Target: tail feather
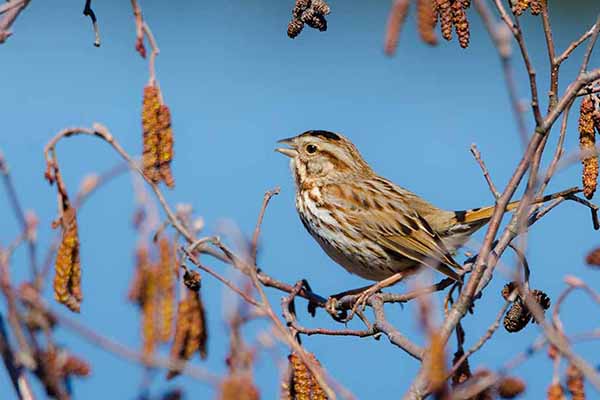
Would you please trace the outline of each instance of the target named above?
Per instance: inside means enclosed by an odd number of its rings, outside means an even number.
[[[485,224],[491,218],[496,205],[484,207],[458,211],[454,211],[454,219],[456,224],[475,225],[477,226]],[[531,204],[539,204],[582,191],[576,187],[562,191],[533,200]],[[513,211],[518,207],[521,201],[517,200],[509,203],[506,208],[507,211]]]

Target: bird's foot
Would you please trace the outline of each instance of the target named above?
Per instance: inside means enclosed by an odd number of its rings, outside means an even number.
[[[329,297],[325,305],[325,309],[329,315],[330,314],[333,319],[339,322],[346,322],[348,315],[347,310],[341,308],[339,302],[339,298],[334,295]]]
[[[353,306],[348,317],[348,320],[352,319],[357,310],[364,311],[367,303],[371,297],[379,292],[384,288],[391,286],[402,280],[406,275],[402,273],[397,273],[367,288],[360,293]]]

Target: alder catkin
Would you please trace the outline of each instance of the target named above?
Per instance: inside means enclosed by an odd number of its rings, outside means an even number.
[[[452,377],[452,387],[463,383],[467,380],[472,376],[470,369],[468,358],[461,363],[455,372]],[[455,365],[458,361],[464,354],[464,350],[460,349],[454,354],[452,364]]]
[[[259,400],[261,395],[249,376],[245,374],[235,374],[227,377],[221,382],[220,391],[218,398],[220,400]]]
[[[461,2],[456,0],[452,5],[452,22],[455,28],[459,41],[460,46],[463,48],[467,48],[469,44],[470,36],[469,22],[468,22],[465,10]]]
[[[504,317],[503,324],[506,330],[512,333],[517,332],[521,330],[528,324],[531,319],[531,315],[524,304],[520,298],[515,300],[515,301]]]
[[[154,183],[160,182],[160,175],[158,169],[160,165],[159,154],[159,144],[160,126],[158,117],[158,113],[160,108],[160,97],[158,88],[152,85],[144,87],[144,92],[142,110],[143,146],[143,154],[142,161],[144,174]]]
[[[572,364],[570,364],[566,372],[566,384],[568,392],[571,394],[571,400],[586,400],[585,391],[583,378],[583,374]]]
[[[128,300],[136,304],[141,307],[143,303],[144,287],[146,276],[146,270],[150,267],[149,250],[146,245],[141,245],[136,251],[136,262],[134,274],[128,293]]]
[[[434,28],[437,22],[437,15],[435,10],[434,1],[436,0],[417,0],[417,21],[418,31],[422,40],[426,43],[432,45],[437,45],[437,39]]]
[[[326,400],[327,396],[314,377],[305,363],[303,362],[298,354],[294,352],[288,356],[289,366],[291,372],[290,379],[291,381],[289,385],[291,392],[290,398],[300,400],[306,399],[309,400]],[[306,352],[305,354],[318,365],[320,364],[313,354]]]
[[[72,354],[68,354],[62,366],[61,374],[66,377],[72,375],[83,377],[89,376],[91,372],[91,366],[87,361],[80,358]]]
[[[314,9],[316,14],[323,16],[327,15],[331,12],[329,5],[323,0],[312,0],[311,4],[311,8]]]
[[[168,342],[171,336],[173,323],[175,295],[176,261],[172,245],[169,239],[163,236],[159,241],[159,248],[160,258],[158,278],[159,293],[160,327],[159,334],[161,342]]]
[[[192,272],[186,272],[184,276],[184,282],[187,288],[185,298],[180,301],[177,312],[175,331],[175,335],[170,353],[171,359],[184,361],[190,359],[194,353],[198,352],[203,360],[207,355],[207,345],[208,335],[204,305],[200,297],[200,275],[194,271]],[[167,379],[171,379],[180,373],[179,369],[173,368],[167,374]]]
[[[595,137],[593,116],[594,106],[591,96],[585,96],[582,101],[580,106],[579,127],[579,133],[580,151],[593,154],[582,157],[583,172],[582,171],[583,192],[586,198],[591,199],[596,190],[598,175],[598,157],[595,153]]]
[[[81,271],[79,253],[79,242],[76,215],[76,210],[68,205],[64,208],[61,220],[62,237],[60,245],[57,252],[55,263],[55,275],[53,283],[54,294],[57,301],[65,305],[72,311],[79,312],[82,299],[81,284]]]
[[[532,15],[539,15],[543,10],[543,8],[547,5],[544,3],[548,0],[531,0],[530,7],[530,11]]]
[[[301,20],[297,19],[293,19],[289,22],[287,32],[288,37],[292,38],[292,39],[298,36],[301,32],[304,26],[304,24]]]
[[[547,392],[547,400],[566,400],[566,398],[562,386],[558,382],[550,385]]]
[[[397,46],[399,35],[407,16],[410,3],[409,0],[393,0],[392,7],[389,13],[384,44],[384,52],[388,55],[393,55]]]
[[[171,164],[173,157],[173,134],[171,124],[171,113],[167,105],[161,103],[161,96],[160,91],[157,86],[149,85],[144,88],[142,111],[143,145],[143,155],[142,160],[143,172],[152,182],[157,183],[163,180],[169,188],[175,187],[171,169]]]
[[[143,336],[142,352],[145,357],[152,357],[158,338],[158,309],[157,298],[158,290],[157,283],[158,267],[154,266],[145,270],[145,273],[142,298],[142,338]]]
[[[524,300],[518,295],[514,298],[514,302],[504,317],[503,324],[507,331],[513,333],[521,330],[532,320],[532,315],[526,305]],[[542,309],[546,310],[550,307],[551,301],[547,294],[540,290],[536,289],[529,292],[529,295],[532,296]],[[510,295],[517,287],[516,282],[508,282],[503,288],[501,293],[505,300],[510,300]]]
[[[436,4],[436,10],[437,10],[440,23],[440,27],[442,34],[443,38],[448,41],[452,39],[453,15],[452,5],[450,0],[435,0]]]
[[[512,12],[517,16],[519,16],[529,7],[531,0],[516,0],[516,1],[512,7]]]
[[[447,390],[446,379],[447,373],[446,356],[444,342],[440,333],[438,332],[433,332],[430,336],[429,348],[430,358],[428,373],[431,391],[444,398],[444,394]]]
[[[158,111],[159,136],[158,157],[158,166],[160,177],[170,189],[174,187],[174,180],[171,169],[171,162],[173,158],[173,134],[171,124],[171,115],[168,106],[162,104]]]
[[[589,253],[586,257],[586,263],[591,266],[598,267],[600,266],[600,248],[597,248]]]
[[[500,398],[505,399],[512,399],[522,394],[525,390],[526,386],[524,381],[518,378],[509,376],[501,379],[499,383],[497,388],[497,392]]]

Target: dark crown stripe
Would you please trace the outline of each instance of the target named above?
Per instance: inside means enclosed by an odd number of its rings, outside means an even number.
[[[341,138],[340,136],[332,132],[323,130],[312,130],[305,132],[304,135],[314,136],[317,137],[322,137],[331,140],[339,141]]]

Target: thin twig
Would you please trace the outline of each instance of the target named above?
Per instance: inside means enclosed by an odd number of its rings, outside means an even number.
[[[0,154],[0,175],[2,175],[4,185],[12,208],[17,220],[21,226],[22,231],[28,243],[28,249],[30,264],[30,269],[32,276],[36,276],[37,274],[36,247],[35,236],[31,230],[30,224],[28,222],[11,177],[8,166],[1,151]]]
[[[252,239],[251,246],[251,253],[252,259],[255,264],[257,263],[257,256],[258,244],[260,233],[262,223],[266,209],[272,197],[280,193],[280,189],[281,188],[277,187],[273,189],[266,192],[264,196],[263,200]]]
[[[504,315],[511,303],[508,301],[506,301],[503,306],[498,313],[495,319],[492,323],[488,328],[483,336],[456,361],[451,369],[447,375],[450,378],[460,367],[465,360],[480,349],[488,340],[492,337],[499,327],[500,321]]]
[[[595,23],[590,29],[585,32],[581,37],[574,41],[566,48],[564,52],[559,55],[556,61],[557,63],[561,63],[565,61],[571,54],[577,48],[589,38],[590,38],[596,27]]]
[[[0,353],[14,389],[19,399],[20,400],[33,400],[34,396],[31,387],[22,367],[18,365],[18,361],[10,346],[6,330],[3,316],[0,313]]]
[[[592,29],[592,33],[591,33],[589,41],[584,54],[582,63],[579,72],[579,78],[586,72],[592,52],[593,52],[596,41],[600,32],[600,12],[596,19],[596,21]]]
[[[500,194],[496,188],[492,180],[488,170],[486,166],[481,157],[481,155],[476,145],[472,143],[470,150],[479,165],[481,169],[485,179],[495,199],[498,199],[500,196]]]
[[[95,38],[93,43],[95,47],[100,47],[101,43],[100,36],[99,27],[95,13],[91,7],[91,0],[86,0],[83,12],[84,17],[85,16],[89,16],[92,23],[93,30],[94,32]]]
[[[13,0],[15,1],[8,2],[1,6],[0,11],[1,18],[0,19],[0,44],[4,43],[12,34],[10,29],[12,25],[21,12],[27,7],[31,0]]]

